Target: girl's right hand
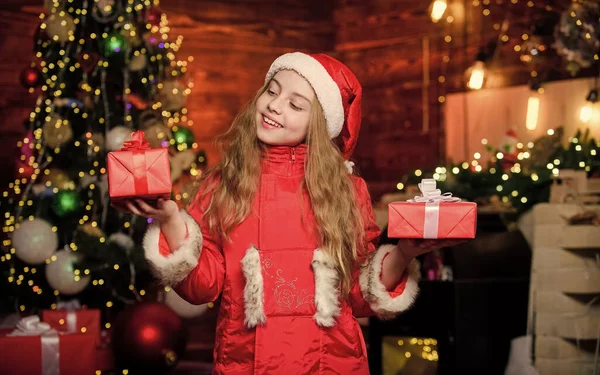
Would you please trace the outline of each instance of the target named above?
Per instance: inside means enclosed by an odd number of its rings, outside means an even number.
[[[154,219],[164,223],[169,221],[178,214],[179,209],[175,201],[171,200],[166,200],[159,198],[155,207],[140,199],[133,199],[116,202],[111,204],[114,208],[121,212],[132,214]]]

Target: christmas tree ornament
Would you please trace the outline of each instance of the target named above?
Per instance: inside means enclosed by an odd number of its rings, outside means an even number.
[[[171,308],[176,314],[182,318],[187,319],[193,318],[201,316],[206,313],[209,308],[207,304],[199,305],[193,305],[189,303],[182,298],[172,289],[168,288],[164,293],[164,304]]]
[[[174,143],[177,147],[178,150],[184,150],[188,148],[191,148],[195,140],[194,135],[192,131],[189,127],[183,126],[172,126],[173,139]]]
[[[185,104],[186,100],[185,88],[182,83],[176,80],[169,80],[162,83],[163,86],[160,92],[160,99],[162,104],[162,108],[167,111],[171,112],[175,112],[183,108]]]
[[[496,155],[498,159],[501,159],[501,164],[504,171],[510,170],[518,160],[518,155],[519,151],[517,145],[519,141],[516,132],[510,128],[505,134],[502,138],[500,144],[499,151],[501,152]]]
[[[80,65],[83,72],[87,73],[91,73],[98,65],[100,57],[97,52],[86,52],[84,53],[80,53],[77,57],[77,61]],[[92,108],[87,105],[84,99],[84,103],[87,108]],[[82,82],[87,83],[88,82]]]
[[[107,136],[106,143],[106,147],[108,151],[113,151],[121,149],[123,146],[124,142],[130,139],[132,133],[132,129],[124,126],[117,126],[110,130]]]
[[[105,235],[102,230],[98,225],[94,225],[91,223],[87,223],[78,227],[78,230],[90,236],[100,238],[100,237],[104,237]]]
[[[186,344],[186,331],[180,317],[168,307],[161,303],[147,301],[129,307],[119,315],[114,325],[112,340],[116,364],[120,368],[125,368],[135,374],[165,374],[175,367],[184,351]]]
[[[30,88],[38,86],[41,81],[41,73],[37,68],[33,67],[27,67],[21,71],[20,76],[20,81],[23,87]]]
[[[145,53],[139,53],[139,51],[136,55],[135,52],[133,56],[130,60],[129,65],[129,69],[134,72],[137,72],[143,70],[147,65],[147,58]]]
[[[94,0],[94,4],[92,10],[92,16],[97,22],[102,23],[107,23],[115,21],[122,12],[123,11],[121,1],[115,2],[115,0]]]
[[[82,206],[82,202],[80,197],[77,191],[73,190],[61,190],[54,195],[53,202],[53,209],[58,217],[63,218],[74,215],[79,212]]]
[[[154,7],[148,10],[147,16],[147,20],[150,25],[155,26],[159,26],[163,15],[162,11]]]
[[[505,154],[514,154],[517,150],[517,145],[519,141],[516,132],[510,128],[505,134],[500,141],[500,145],[499,149]]]
[[[56,113],[51,113],[47,118],[42,128],[43,141],[49,148],[56,148],[63,145],[72,139],[73,134],[70,122],[64,119]]]
[[[111,32],[103,41],[105,54],[108,56],[119,54],[124,51],[127,47],[127,41],[125,37],[119,32]]]
[[[74,36],[75,26],[74,20],[68,14],[64,12],[55,13],[50,15],[45,23],[46,25],[45,29],[50,39],[54,41],[63,43],[74,40]]]
[[[129,94],[128,96],[127,94],[127,99],[128,103],[138,109],[143,110],[147,109],[149,106],[149,104],[136,94]]]
[[[576,75],[580,69],[589,67],[596,62],[598,54],[600,53],[600,29],[597,22],[600,18],[600,3],[595,0],[583,0],[578,2],[573,2],[562,14],[554,32],[555,42],[553,46],[559,55],[563,56],[567,63],[567,68],[572,75]]]
[[[58,290],[62,295],[74,295],[80,293],[86,288],[90,281],[90,276],[75,275],[75,264],[80,261],[81,257],[78,253],[65,249],[59,251],[51,258],[51,262],[46,267],[45,273],[48,283],[54,290]]]
[[[23,221],[14,232],[12,236],[12,243],[15,249],[15,253],[16,257],[28,264],[33,265],[42,264],[56,252],[58,245],[58,238],[57,234],[49,223],[43,219],[39,218],[32,220]]]
[[[52,187],[55,187],[61,190],[70,189],[75,189],[75,184],[73,180],[66,172],[56,167],[51,167],[53,168],[48,169],[48,174],[44,173],[43,177],[41,178],[41,182],[45,184],[49,182]]]
[[[44,0],[44,5],[47,10],[51,12],[55,12],[62,9],[63,8],[62,3],[60,0]]]

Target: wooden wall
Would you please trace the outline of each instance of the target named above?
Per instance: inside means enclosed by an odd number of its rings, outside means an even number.
[[[490,83],[496,86],[523,84],[529,80],[531,67],[520,62],[513,46],[522,43],[521,34],[529,33],[533,22],[549,3],[537,1],[532,8],[523,0],[450,0],[447,14],[454,18],[451,23],[444,19],[434,25],[429,18],[429,1],[421,0],[180,0],[163,0],[162,7],[168,14],[173,38],[180,34],[185,38],[179,56],[195,56],[188,73],[195,86],[188,101],[189,112],[199,144],[206,149],[210,164],[217,158],[212,142],[214,136],[226,130],[235,114],[261,84],[265,73],[274,58],[283,53],[297,50],[330,53],[350,66],[364,86],[363,129],[355,157],[362,174],[369,183],[374,197],[393,190],[403,174],[418,167],[431,167],[443,158],[443,99],[446,93],[464,90],[464,70],[471,65],[480,46],[498,37],[500,25],[507,20],[509,40],[501,46],[495,60],[494,79]],[[18,84],[18,72],[31,61],[32,36],[41,7],[38,0],[4,0],[0,6],[0,105],[1,157],[6,160],[10,148],[23,133],[22,123],[36,100]],[[552,77],[560,78],[561,74],[553,73]],[[490,15],[482,14],[486,8]]]

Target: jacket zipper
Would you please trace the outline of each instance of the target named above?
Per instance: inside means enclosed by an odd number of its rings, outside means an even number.
[[[296,159],[296,157],[295,148],[291,148],[290,152],[291,156],[291,162],[288,174],[288,177],[291,176],[293,169],[293,164],[295,163]]]

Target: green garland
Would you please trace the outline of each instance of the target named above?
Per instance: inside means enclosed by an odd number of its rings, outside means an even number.
[[[563,128],[558,128],[528,145],[520,145],[514,155],[505,155],[503,150],[488,146],[489,160],[484,166],[481,158],[437,167],[431,170],[417,170],[403,178],[404,185],[413,185],[420,182],[422,178],[432,177],[438,181],[438,185],[442,192],[452,192],[454,196],[484,204],[499,205],[505,209],[514,210],[519,214],[524,212],[537,203],[549,201],[550,189],[554,179],[560,175],[560,170],[572,169],[586,171],[589,177],[600,177],[600,145],[594,139],[589,137],[589,130],[584,132],[578,131],[574,137],[570,138],[567,146],[562,146],[560,142],[563,132]]]

